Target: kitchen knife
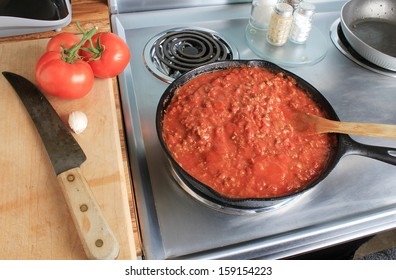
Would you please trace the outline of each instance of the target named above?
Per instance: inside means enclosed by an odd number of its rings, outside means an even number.
[[[95,199],[86,180],[83,176],[80,170],[81,164],[86,160],[86,156],[81,148],[59,116],[45,97],[35,85],[25,78],[14,73],[8,72],[2,72],[19,96],[26,109],[30,115],[35,125],[45,147],[61,187],[71,215],[86,254],[89,259],[115,259],[119,253],[119,245],[111,229],[105,219],[98,204]]]

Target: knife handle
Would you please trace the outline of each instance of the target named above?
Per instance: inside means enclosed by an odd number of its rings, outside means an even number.
[[[119,253],[119,245],[111,229],[105,219],[98,204],[95,199],[93,194],[86,180],[81,173],[80,168],[74,168],[58,175],[57,177],[60,184],[71,215],[86,254],[89,259],[115,259]]]

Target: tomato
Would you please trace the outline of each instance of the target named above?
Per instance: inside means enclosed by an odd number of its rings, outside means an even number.
[[[47,52],[41,56],[36,65],[35,72],[36,81],[39,87],[46,93],[64,99],[73,99],[80,98],[89,93],[93,86],[94,82],[94,76],[91,68],[88,63],[82,60],[76,60],[72,63],[68,63],[63,60],[61,52]]]
[[[46,51],[48,52],[49,51],[62,52],[64,47],[64,49],[68,49],[74,45],[78,44],[80,42],[80,38],[76,35],[72,33],[68,32],[63,32],[58,34],[51,38],[47,45]]]
[[[130,58],[130,52],[128,47],[126,43],[118,36],[112,33],[108,32],[100,32],[93,35],[92,40],[92,46],[88,40],[83,46],[85,49],[92,48],[96,48],[98,52],[97,56],[88,51],[81,49],[81,54],[91,67],[95,76],[101,78],[111,78],[116,76],[122,72],[125,68],[129,62]]]

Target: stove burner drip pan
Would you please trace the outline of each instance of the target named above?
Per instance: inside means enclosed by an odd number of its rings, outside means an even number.
[[[186,174],[184,175],[180,170],[173,166],[172,162],[169,162],[169,167],[172,175],[180,187],[187,193],[192,197],[206,206],[212,209],[219,211],[223,213],[235,215],[244,215],[255,214],[269,211],[273,210],[278,209],[283,206],[298,198],[299,196],[295,196],[285,199],[278,201],[274,200],[274,204],[264,207],[253,207],[249,208],[239,207],[231,204],[227,205],[224,204],[220,205],[217,201],[213,199],[209,196],[204,193],[199,191],[198,188],[191,187],[194,183],[190,176]]]
[[[341,28],[340,19],[337,19],[332,25],[330,29],[330,36],[333,43],[341,53],[345,55],[349,59],[361,66],[376,73],[391,77],[396,77],[396,71],[394,71],[380,67],[364,58],[353,49],[347,40]]]
[[[179,28],[166,31],[156,36],[149,41],[145,47],[144,52],[144,61],[148,69],[156,76],[165,82],[169,83],[184,73],[195,68],[212,62],[236,59],[240,57],[236,48],[232,46],[216,32],[208,29],[198,28]]]

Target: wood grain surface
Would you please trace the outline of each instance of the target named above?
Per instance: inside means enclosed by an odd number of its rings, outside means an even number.
[[[111,31],[108,5],[106,0],[71,0],[72,10],[72,22],[61,30],[77,34],[81,34],[76,25],[77,20],[85,30],[88,30],[94,26],[97,26],[100,31]],[[135,246],[137,255],[141,257],[140,237],[138,224],[136,219],[135,204],[133,194],[131,191],[132,185],[129,165],[127,155],[125,138],[122,117],[122,112],[120,104],[120,98],[118,89],[117,78],[112,79],[114,95],[114,103],[116,110],[116,114],[119,131],[118,130],[119,135],[126,183],[128,187],[127,192],[132,220],[132,226],[134,234]],[[0,38],[0,43],[12,42],[16,42],[46,38],[51,38],[59,33],[55,31],[50,31],[31,34]]]
[[[2,75],[0,79],[0,128],[2,140],[0,147],[0,229],[0,259],[87,259],[85,255],[48,156],[34,125],[18,97]],[[89,121],[88,128],[81,134],[74,136],[87,155],[87,160],[81,167],[82,172],[87,180],[104,214],[116,236],[121,248],[118,259],[135,259],[136,255],[128,197],[129,186],[126,181],[123,158],[121,152],[119,132],[112,79],[96,79],[94,87],[88,95],[81,99],[73,100],[64,100],[48,97],[50,102],[64,121],[69,113],[78,110],[85,112]],[[1,70],[15,72],[34,82],[34,66],[38,58],[44,51],[48,39],[21,41],[0,44],[0,60]]]

